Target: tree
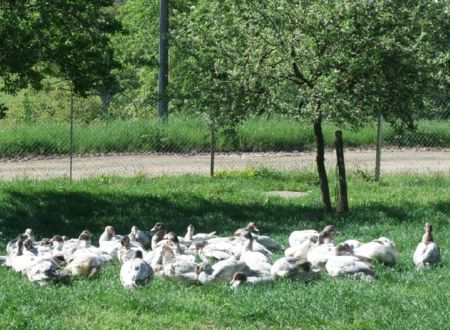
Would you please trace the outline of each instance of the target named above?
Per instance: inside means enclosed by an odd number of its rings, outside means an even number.
[[[101,90],[109,90],[115,84],[115,80],[110,71],[118,64],[112,57],[113,51],[110,45],[110,36],[120,29],[120,23],[105,9],[113,4],[113,0],[74,1],[66,0],[51,1],[13,0],[5,0],[0,3],[0,91],[13,93],[30,85],[36,89],[40,89],[44,78],[50,76],[61,78],[71,83],[71,87],[74,93],[84,96],[92,89]]]
[[[120,73],[122,82],[125,88],[124,94],[131,95],[134,110],[142,112],[142,108],[146,109],[145,113],[150,113],[149,109],[149,102],[153,108],[156,103],[158,93],[159,41],[159,0],[136,0],[134,1],[129,1],[119,8],[119,17],[123,25],[123,32],[114,36],[114,46],[123,69]],[[170,31],[177,31],[180,24],[179,18],[184,18],[183,13],[189,12],[194,5],[199,1],[196,0],[171,0],[169,8],[170,26]],[[169,49],[169,62],[172,63],[178,61]],[[170,75],[173,69],[170,68]],[[132,76],[132,80],[127,78]],[[173,36],[169,35],[169,39]]]
[[[445,1],[434,2],[418,0],[355,1],[338,0],[332,1],[281,0],[259,2],[247,1],[252,4],[252,12],[241,13],[241,17],[252,15],[251,19],[259,29],[257,45],[268,54],[262,60],[264,67],[253,79],[259,79],[270,85],[284,95],[285,112],[309,120],[313,125],[317,143],[317,163],[324,210],[328,213],[332,210],[329,193],[328,182],[324,161],[324,147],[322,129],[322,120],[334,122],[338,126],[349,125],[355,128],[373,119],[379,111],[388,122],[400,126],[413,127],[415,110],[421,108],[427,94],[436,86],[433,75],[438,68],[432,65],[435,48],[430,46],[436,38],[433,32],[440,31],[440,40],[448,40],[448,32],[443,32],[440,26],[435,28],[431,22],[438,25],[448,20],[448,6]],[[284,92],[296,90],[293,94]]]
[[[214,176],[214,155],[216,147],[216,137],[218,129],[227,129],[232,132],[236,125],[258,107],[263,107],[268,99],[261,96],[257,80],[248,80],[257,69],[257,63],[253,59],[259,56],[254,53],[254,49],[249,46],[254,38],[254,27],[243,17],[238,14],[242,10],[249,10],[248,6],[239,4],[234,1],[222,1],[218,2],[204,1],[200,3],[189,12],[181,14],[178,18],[179,26],[173,36],[172,55],[176,59],[172,64],[171,76],[173,80],[169,89],[175,97],[175,106],[184,107],[207,117],[209,122],[211,134],[211,176]]]

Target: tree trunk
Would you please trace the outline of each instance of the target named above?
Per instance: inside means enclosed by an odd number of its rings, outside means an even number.
[[[211,128],[211,137],[210,156],[210,177],[212,178],[214,175],[214,166],[216,146],[216,129],[215,125],[212,125]]]
[[[335,143],[337,160],[338,178],[338,193],[336,197],[336,208],[338,213],[345,213],[349,211],[348,201],[347,194],[347,187],[345,169],[344,154],[344,150],[342,133],[339,129],[335,133]]]
[[[327,176],[325,165],[325,158],[324,153],[325,155],[324,141],[321,123],[321,114],[314,123],[314,132],[316,137],[317,147],[316,161],[318,170],[319,177],[319,181],[322,195],[323,207],[325,212],[330,213],[332,212],[332,208],[331,204],[330,195]]]

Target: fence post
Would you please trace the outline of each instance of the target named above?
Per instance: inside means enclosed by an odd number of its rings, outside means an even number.
[[[378,112],[377,117],[377,126],[376,147],[376,155],[375,176],[375,181],[378,182],[380,181],[381,163],[381,154],[382,134],[382,117],[381,112]]]
[[[74,115],[73,102],[74,104],[73,97],[73,93],[71,93],[70,100],[70,144],[69,151],[70,163],[70,167],[69,172],[70,170],[69,176],[70,182],[72,182],[73,162],[73,123]]]

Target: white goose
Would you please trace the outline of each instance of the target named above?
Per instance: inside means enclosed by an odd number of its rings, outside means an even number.
[[[231,289],[236,289],[242,285],[248,285],[265,284],[269,284],[274,282],[274,279],[270,276],[259,277],[257,276],[248,276],[244,273],[242,272],[238,272],[233,275],[232,281],[231,279],[230,284]]]
[[[399,252],[394,242],[386,237],[381,237],[377,239],[367,243],[361,245],[354,250],[354,255],[359,257],[366,258],[370,260],[374,260],[389,266],[394,266],[399,256]]]
[[[178,281],[190,283],[196,283],[196,270],[198,263],[188,260],[184,258],[177,258],[173,250],[173,247],[167,244],[162,247],[162,255],[163,275],[164,277]]]
[[[151,247],[151,241],[150,237],[147,232],[140,230],[139,230],[137,226],[132,226],[131,229],[129,236],[131,241],[133,242],[135,241],[139,243],[143,246],[144,249],[147,249]]]
[[[16,242],[17,246],[17,250],[14,255],[8,255],[6,258],[5,265],[11,267],[14,271],[25,274],[27,270],[31,267],[42,258],[26,250],[24,243],[27,239],[23,240],[23,236]]]
[[[245,262],[250,269],[252,271],[258,276],[263,277],[271,275],[272,262],[269,256],[261,252],[253,250],[253,238],[251,232],[245,231],[241,233],[246,240],[242,249],[240,256],[240,260]]]
[[[220,282],[229,282],[232,278],[235,273],[238,272],[250,273],[250,270],[245,262],[240,260],[237,257],[233,256],[227,259],[222,260],[210,266],[207,264],[203,264],[196,269],[197,275],[197,279],[200,283],[204,284]],[[207,265],[210,267],[205,267]]]
[[[347,244],[342,243],[337,246],[336,245],[335,254],[329,258],[326,263],[325,267],[328,273],[333,277],[345,277],[345,276],[365,279],[366,280],[373,280],[375,275],[374,271],[371,265],[367,262],[362,260],[356,256],[352,255],[351,247]]]
[[[136,250],[133,258],[123,263],[121,267],[120,274],[120,279],[122,284],[124,288],[128,289],[132,289],[145,284],[152,280],[154,274],[152,269],[147,262],[143,261],[143,255],[141,250]]]
[[[311,263],[294,257],[282,257],[273,264],[271,268],[271,275],[274,280],[284,278],[288,278],[304,280],[309,280],[313,278],[314,274],[311,270]]]
[[[90,245],[90,235],[82,233],[79,238],[79,243],[77,247],[74,252],[70,256],[68,262],[65,269],[72,275],[77,276],[86,276],[91,277],[95,276],[102,266],[108,263],[112,263],[112,257],[102,251],[98,248]]]
[[[119,242],[121,238],[121,236],[117,236],[115,230],[113,226],[106,226],[104,231],[101,235],[99,239],[99,246],[100,250],[106,253],[112,257],[116,257],[117,255],[118,250],[120,246]]]
[[[69,275],[60,268],[53,259],[40,259],[29,268],[26,271],[27,277],[31,282],[36,283],[40,285],[44,285],[50,282],[53,283],[62,283],[67,284],[70,278]]]
[[[253,237],[254,241],[260,244],[270,251],[279,251],[284,249],[282,245],[280,243],[273,239],[268,236],[260,235],[255,234],[255,232],[259,232],[260,231],[255,222],[249,222],[247,226],[244,228],[238,229],[234,232],[236,236],[240,236],[242,232],[247,231],[251,232]]]
[[[17,242],[21,237],[23,241],[28,238],[32,240],[33,244],[35,241],[35,239],[33,231],[31,228],[27,228],[23,234],[21,234],[16,238],[12,240],[7,243],[6,250],[8,255],[13,255],[17,253]]]
[[[335,254],[335,245],[330,242],[325,242],[324,236],[320,235],[317,237],[310,237],[310,240],[315,243],[309,250],[307,253],[307,259],[311,264],[314,271],[320,270],[325,268],[325,265],[328,259]]]
[[[303,260],[307,260],[308,251],[309,251],[311,247],[315,244],[315,241],[317,237],[313,236],[311,236],[306,240],[296,245],[288,247],[284,252],[285,257],[295,257]]]
[[[429,223],[425,223],[425,232],[422,238],[422,240],[418,245],[415,251],[413,256],[413,260],[415,264],[417,269],[420,269],[426,266],[431,266],[435,265],[440,262],[440,258],[441,259],[439,246],[434,242],[432,234],[432,225]]]
[[[131,240],[129,236],[126,235],[121,238],[120,242],[120,246],[118,250],[117,255],[118,258],[121,263],[124,263],[134,258],[137,251],[141,251],[143,253],[144,251],[141,245],[137,242],[131,242]]]
[[[318,237],[321,233],[325,244],[326,243],[328,243],[332,241],[334,233],[335,233],[336,229],[334,225],[328,225],[320,232],[319,232],[315,230],[307,230],[293,231],[290,235],[288,241],[289,239],[289,244],[292,248],[292,246],[299,245],[306,241],[312,237]]]
[[[186,234],[183,239],[187,242],[191,243],[194,241],[202,241],[217,237],[216,232],[217,231],[215,231],[208,233],[200,233],[194,234],[195,230],[195,227],[191,224],[189,225],[188,225]]]
[[[149,232],[153,235],[151,241],[151,249],[154,250],[159,246],[163,245],[164,243],[164,236],[165,236],[167,232],[167,225],[161,222],[157,222],[154,226]]]

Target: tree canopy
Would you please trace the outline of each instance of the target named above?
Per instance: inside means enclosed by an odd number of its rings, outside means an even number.
[[[108,8],[113,4],[112,0],[77,1],[65,0],[47,1],[23,0],[19,1],[11,0],[5,0],[0,2],[0,47],[1,51],[0,62],[0,90],[9,93],[13,93],[30,85],[37,89],[41,88],[43,79],[48,76],[58,77],[70,82],[75,93],[85,95],[91,88],[110,88],[115,80],[110,70],[119,64],[113,58],[113,50],[110,45],[110,36],[120,29],[120,25]]]

